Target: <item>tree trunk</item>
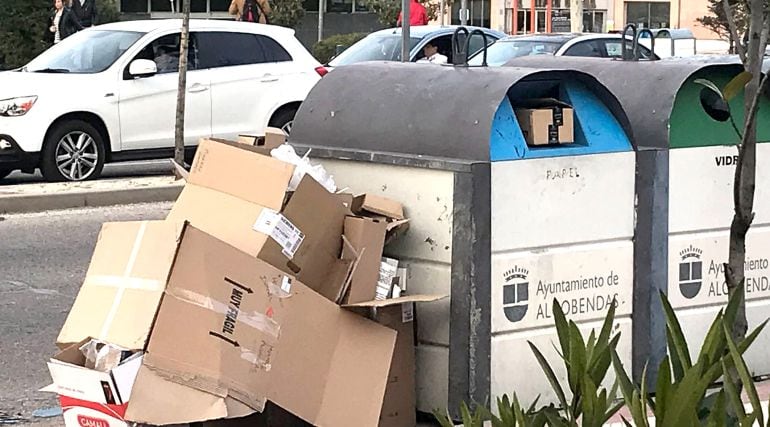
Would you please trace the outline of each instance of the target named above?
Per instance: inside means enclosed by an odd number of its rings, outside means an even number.
[[[744,61],[745,70],[753,76],[745,88],[744,108],[745,120],[742,140],[739,149],[739,157],[734,178],[734,206],[735,212],[730,231],[729,259],[725,269],[725,276],[730,295],[733,295],[738,288],[745,285],[746,236],[750,228],[754,215],[753,209],[755,189],[756,165],[756,145],[757,139],[755,118],[758,107],[758,99],[761,95],[761,83],[766,82],[761,73],[763,57],[767,41],[766,14],[763,0],[752,0],[750,6],[752,11],[749,29],[749,42]],[[731,331],[734,340],[738,342],[744,339],[748,328],[744,301],[741,305]],[[727,18],[732,21],[733,17],[729,14]]]
[[[190,0],[183,0],[183,17],[180,44],[179,72],[176,115],[175,136],[175,154],[174,158],[177,163],[181,165],[185,164],[184,134],[185,122],[186,82],[186,75],[188,63],[189,28],[190,10]]]

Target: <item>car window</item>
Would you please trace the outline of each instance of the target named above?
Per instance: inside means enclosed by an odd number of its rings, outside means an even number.
[[[275,40],[270,37],[263,35],[255,35],[262,47],[266,62],[286,62],[294,60],[289,53]]]
[[[474,34],[471,38],[469,45],[469,57],[478,52],[484,47],[484,37],[478,34]],[[496,41],[497,39],[491,35],[487,34],[487,44],[490,45]]]
[[[275,62],[291,61],[292,59],[288,52],[276,41],[266,36],[246,33],[222,32],[199,32],[198,41],[200,51],[199,62],[199,67],[204,69]]]
[[[567,51],[563,54],[566,56],[593,57],[603,57],[599,43],[595,40],[590,40],[586,41],[579,42],[567,49]]]
[[[109,68],[135,43],[145,34],[140,32],[114,31],[92,29],[79,32],[74,35],[63,40],[41,54],[27,65],[23,70],[31,72],[46,72],[89,73],[99,73]]]
[[[448,62],[451,63],[452,61],[452,35],[444,35],[442,36],[436,37],[430,40],[430,43],[438,48],[438,53],[439,53],[447,57]],[[412,61],[414,62],[419,60],[425,57],[423,49],[418,51]],[[400,61],[400,54],[399,59]]]
[[[503,65],[510,60],[518,57],[536,55],[553,55],[562,46],[561,42],[538,41],[526,40],[513,40],[509,41],[498,41],[488,47],[487,57],[488,65],[493,66],[499,66]],[[469,61],[469,65],[482,65],[483,53],[478,51]]]
[[[334,67],[368,61],[400,61],[401,57],[401,34],[388,34],[386,35],[372,35],[368,36],[351,46],[330,62],[329,65]],[[414,49],[421,40],[421,38],[413,37],[410,40],[410,50]]]
[[[615,58],[619,59],[622,58],[622,40],[606,40],[604,41],[606,56],[610,58]],[[640,45],[639,44],[639,48],[642,58],[650,58],[652,53],[647,47]],[[626,44],[626,50],[630,56],[633,49],[633,43],[629,40]]]
[[[176,73],[178,70],[181,35],[178,33],[174,33],[157,38],[145,46],[132,60],[142,59],[151,60],[156,63],[158,74]],[[198,67],[198,50],[196,34],[191,32],[188,47],[188,70],[196,70]],[[128,65],[124,72],[127,77]]]

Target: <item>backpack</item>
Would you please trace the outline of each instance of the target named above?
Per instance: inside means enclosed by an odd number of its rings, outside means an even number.
[[[242,21],[249,22],[258,23],[260,15],[263,15],[265,19],[265,24],[269,23],[267,16],[263,11],[257,0],[245,0],[244,5],[243,13],[241,19]]]

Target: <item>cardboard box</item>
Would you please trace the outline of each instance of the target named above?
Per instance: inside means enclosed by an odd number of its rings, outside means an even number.
[[[554,99],[538,99],[536,100],[528,100],[523,108],[517,108],[515,112],[527,144],[532,145],[567,144],[574,142],[574,128],[573,109],[569,105]]]
[[[388,376],[388,381],[379,421],[378,427],[413,427],[416,423],[416,400],[414,318],[414,303],[425,303],[440,300],[443,296],[427,295],[415,295],[370,303],[345,305],[349,308],[369,317],[384,326],[391,328],[397,332],[397,338]]]
[[[348,211],[337,196],[328,192],[310,176],[305,176],[284,207],[285,197],[294,166],[261,154],[258,149],[241,144],[210,140],[201,140],[187,183],[167,219],[178,222],[188,221],[194,226],[217,238],[294,276],[306,285],[328,297],[345,285],[354,261],[341,259],[343,226]]]
[[[372,194],[364,194],[354,198],[353,201],[352,211],[358,215],[372,215],[379,216],[395,220],[405,220],[402,204],[384,197]]]
[[[121,298],[118,311],[135,311],[155,320],[147,345],[130,391],[117,387],[127,420],[158,425],[237,417],[262,409],[267,399],[310,423],[321,426],[358,426],[375,425],[379,417],[396,336],[395,332],[341,308],[281,271],[191,226],[185,226],[180,239],[172,238],[178,248],[162,299]],[[59,354],[49,364],[60,395],[88,401],[94,395],[76,391],[70,384],[96,385],[88,376],[103,378],[102,374],[83,369],[76,354],[78,343]],[[136,253],[137,236],[116,238],[117,233],[102,234],[101,249],[113,248],[119,253],[126,252],[124,246],[131,247],[130,253]],[[78,381],[63,382],[62,371]],[[121,333],[113,332],[111,337],[122,340]],[[150,319],[136,319],[144,325]],[[93,307],[80,305],[84,311]]]
[[[345,221],[344,234],[359,256],[358,262],[352,274],[349,291],[344,300],[345,305],[371,301],[375,299],[380,266],[385,239],[387,225],[385,221],[370,218],[348,217]]]
[[[248,145],[262,148],[266,150],[271,150],[287,142],[287,135],[282,129],[269,127],[265,129],[265,136],[249,135],[239,135],[237,142]]]
[[[144,350],[160,300],[173,264],[182,231],[182,225],[163,221],[106,223],[102,226],[85,280],[57,339],[57,346],[65,348],[89,338],[95,338],[131,350]]]

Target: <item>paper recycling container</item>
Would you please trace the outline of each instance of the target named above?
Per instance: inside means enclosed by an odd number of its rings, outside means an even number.
[[[425,412],[447,407],[455,414],[460,402],[493,402],[498,395],[516,393],[524,402],[556,400],[527,343],[531,339],[557,369],[557,374],[566,384],[566,373],[552,343],[557,343],[551,304],[556,297],[569,317],[577,322],[587,336],[591,328],[599,328],[612,301],[617,300],[617,329],[623,333],[617,352],[628,365],[631,359],[634,258],[635,154],[626,131],[628,120],[616,99],[593,78],[582,72],[541,69],[467,68],[426,64],[369,63],[338,68],[319,82],[300,109],[289,141],[296,146],[311,148],[311,157],[322,162],[340,187],[389,196],[402,202],[412,223],[407,234],[387,249],[387,254],[408,264],[408,292],[450,294],[446,301],[419,308],[417,359],[418,409]],[[574,141],[565,144],[527,145],[513,109],[534,99],[557,99],[573,107]]]
[[[727,291],[722,264],[729,259],[729,231],[733,216],[733,183],[738,154],[736,146],[739,138],[723,111],[714,110],[707,91],[695,80],[708,79],[721,88],[744,69],[734,57],[716,57],[642,62],[599,62],[590,60],[560,58],[555,61],[528,59],[510,61],[508,65],[538,67],[546,63],[555,68],[578,69],[593,75],[616,96],[628,115],[641,164],[653,165],[641,170],[654,185],[643,192],[650,192],[654,203],[646,203],[640,193],[639,222],[652,221],[650,240],[645,246],[651,250],[651,286],[665,290],[679,318],[693,356],[697,355],[710,325],[720,309],[726,307]],[[748,235],[745,269],[748,327],[754,328],[770,316],[770,167],[770,91],[765,91],[757,117],[758,135],[756,188],[754,208],[756,216]],[[665,327],[663,315],[655,293],[649,292],[649,338],[653,356],[650,360],[651,380],[655,378],[655,370],[665,352]],[[750,370],[757,376],[770,374],[770,330],[765,330],[745,355]],[[730,102],[730,109],[740,130],[743,126],[744,98],[742,93]],[[635,365],[635,373],[639,374],[645,360],[640,358]],[[667,254],[665,258],[654,254]]]

